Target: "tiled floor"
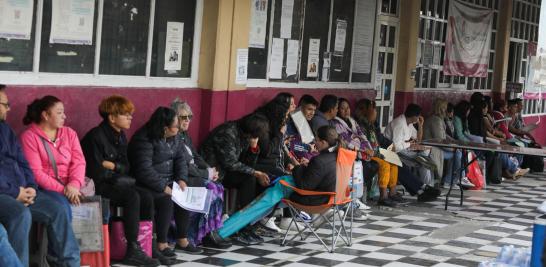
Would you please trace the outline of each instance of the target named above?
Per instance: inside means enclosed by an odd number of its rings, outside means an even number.
[[[289,246],[279,247],[279,239],[268,238],[264,244],[248,247],[235,245],[226,251],[207,249],[203,255],[178,254],[184,262],[175,266],[366,266],[435,266],[439,267],[478,266],[480,261],[494,258],[502,246],[508,244],[523,247],[531,247],[532,229],[534,220],[537,215],[536,208],[546,197],[546,174],[531,174],[516,181],[506,181],[501,185],[488,187],[482,191],[465,191],[465,199],[463,207],[459,206],[458,190],[451,194],[449,211],[444,211],[444,198],[430,203],[417,203],[414,198],[408,197],[412,202],[408,206],[394,209],[388,209],[373,207],[367,222],[354,222],[354,243],[351,247],[339,246],[334,253],[325,252],[319,242],[311,238],[306,242],[296,242]]]

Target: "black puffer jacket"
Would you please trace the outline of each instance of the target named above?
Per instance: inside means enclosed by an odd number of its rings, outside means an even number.
[[[106,122],[102,122],[102,123],[88,132],[81,141],[82,148],[86,162],[86,175],[94,180],[98,188],[104,183],[112,184],[115,183],[115,179],[121,176],[128,175],[129,171],[129,162],[127,156],[127,140],[123,131],[118,133]],[[109,161],[115,163],[115,168],[113,171],[103,167],[102,162],[105,161]]]
[[[195,149],[191,137],[185,132],[181,132],[178,136],[181,141],[182,145],[182,149],[187,159],[188,167],[188,173],[190,182],[189,186],[204,186],[206,181],[209,179],[209,173],[208,169],[210,167],[201,156]]]
[[[132,175],[136,178],[137,184],[145,187],[157,192],[163,192],[166,186],[174,181],[177,182],[181,180],[188,182],[188,164],[183,149],[181,141],[177,136],[166,139],[150,140],[148,136],[148,131],[146,127],[142,127],[135,134],[129,143],[128,151],[129,161],[131,164]]]
[[[328,150],[320,151],[320,154],[312,158],[307,167],[302,165],[296,167],[293,171],[294,180],[297,187],[304,190],[324,192],[335,192],[336,188],[336,171],[337,149],[331,152]],[[327,203],[329,199],[329,196],[319,195],[321,196],[303,196],[294,192],[290,197],[291,200],[304,205],[319,205]]]
[[[254,171],[255,171],[253,167],[256,163],[259,151],[250,152],[249,142],[244,138],[235,121],[229,121],[215,128],[206,139],[201,146],[200,154],[204,157],[205,161],[210,165],[217,168],[220,178],[223,179],[227,172],[238,172],[250,175],[253,175]]]

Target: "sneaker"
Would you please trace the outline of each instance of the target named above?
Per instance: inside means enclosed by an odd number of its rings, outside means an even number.
[[[195,245],[189,244],[185,247],[180,246],[178,243],[175,245],[175,249],[183,251],[184,253],[191,254],[199,254],[203,253],[203,250],[200,248],[193,246]]]
[[[166,265],[168,266],[177,264],[182,262],[181,260],[177,260],[176,257],[176,253],[175,255],[171,248],[167,248],[162,251],[160,251],[155,245],[152,249],[152,257],[157,260],[162,264],[160,265]],[[164,255],[165,250],[171,250],[171,251],[174,255],[174,257],[168,257]]]
[[[301,210],[299,215],[302,220],[306,222],[308,222],[312,221],[312,219],[311,215],[310,215],[307,213],[303,211],[302,212]]]
[[[471,188],[476,186],[471,182],[470,181],[468,178],[468,177],[465,176],[461,178],[461,182],[460,185],[462,185],[464,187]]]
[[[440,196],[441,194],[441,190],[438,188],[433,187],[429,185],[427,185],[426,184],[424,192],[425,191],[426,193],[428,190],[428,193],[436,197]]]
[[[517,178],[518,178],[527,174],[530,170],[529,168],[523,169],[519,168],[516,172],[514,176]]]
[[[417,196],[417,200],[420,202],[427,202],[436,200],[436,199],[438,196],[436,191],[432,188],[426,188],[423,192]]]
[[[259,244],[265,242],[265,240],[260,236],[255,233],[255,229],[253,227],[251,228],[247,228],[247,235],[251,238],[255,240]]]
[[[370,207],[364,203],[360,201],[362,200],[358,199],[354,202],[358,205],[358,208],[362,210],[368,210],[372,208]]]
[[[162,250],[158,250],[162,255],[168,258],[176,258],[177,256],[174,250],[175,249],[173,249],[169,247],[166,248]]]
[[[263,219],[262,218],[261,223],[260,221],[261,226],[265,227],[265,228],[279,233],[283,231],[275,224],[276,217],[272,217],[268,219],[267,217]]]
[[[313,227],[316,228],[320,227],[327,221],[323,218],[326,217],[331,222],[333,218],[334,212],[334,210],[333,209],[329,209],[323,213],[323,217],[319,214],[313,214],[313,218],[316,218],[315,222],[314,220],[313,223]],[[343,209],[339,211],[339,217],[340,215],[343,219],[344,213]],[[339,219],[338,215],[336,215],[336,221],[340,220]]]
[[[304,224],[303,224],[300,222],[293,221],[293,218],[282,218],[280,222],[279,227],[280,228],[283,230],[288,230],[289,226],[290,227],[289,231],[298,231],[298,228],[300,231],[305,228]],[[296,225],[297,223],[297,227]]]
[[[353,220],[356,221],[366,221],[368,219],[368,215],[360,210],[358,209],[353,209]],[[350,215],[350,214],[351,213],[347,214]],[[351,218],[346,218],[349,219]]]
[[[389,196],[389,199],[397,203],[402,204],[407,204],[408,202],[407,200],[403,198],[400,194],[394,194],[396,195]]]
[[[460,186],[456,184],[453,184],[452,186],[452,190],[460,190]],[[442,188],[444,189],[448,189],[450,188],[450,184],[443,184]]]
[[[398,206],[397,203],[389,198],[385,198],[387,199],[379,199],[377,203],[378,206],[387,206],[392,208],[396,208]]]
[[[138,266],[155,267],[161,264],[158,260],[150,257],[143,252],[138,242],[133,242],[128,244],[127,251],[122,263],[126,265],[134,266]]]
[[[250,237],[246,231],[242,230],[236,234],[232,237],[232,240],[239,243],[247,246],[251,245],[255,245],[259,244],[259,242],[251,237]]]
[[[218,235],[217,231],[212,231],[203,238],[202,245],[206,247],[216,248],[221,249],[226,249],[232,246],[231,242],[224,239]]]

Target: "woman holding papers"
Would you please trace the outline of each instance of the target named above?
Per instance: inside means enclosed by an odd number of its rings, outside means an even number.
[[[179,122],[179,137],[182,143],[182,148],[188,160],[188,170],[190,186],[195,186],[206,187],[212,195],[211,205],[207,217],[204,213],[190,212],[190,222],[188,232],[188,240],[194,245],[198,245],[202,243],[208,247],[214,247],[224,249],[231,246],[230,242],[223,240],[217,236],[216,230],[222,226],[223,196],[224,189],[222,184],[218,182],[219,174],[216,168],[210,167],[194,148],[191,137],[189,136],[188,131],[193,114],[189,104],[176,98],[170,106],[176,111]]]
[[[130,167],[127,155],[127,139],[125,133],[131,126],[133,112],[135,108],[132,102],[124,97],[115,95],[103,99],[99,106],[99,113],[103,120],[98,126],[90,130],[81,141],[83,152],[87,163],[86,168],[86,175],[94,180],[97,194],[110,199],[111,206],[123,208],[123,221],[125,237],[128,243],[123,264],[134,266],[159,264],[156,259],[149,258],[143,251],[137,239],[140,221],[153,221],[153,198],[151,193],[134,185],[134,178],[129,176]],[[156,251],[152,254],[163,263],[167,263],[168,259],[162,256],[160,252]]]
[[[137,185],[143,186],[153,194],[155,210],[155,228],[157,236],[158,248],[165,256],[172,257],[176,256],[173,250],[169,248],[167,241],[167,235],[173,213],[173,203],[171,199],[173,182],[177,183],[183,191],[187,186],[188,180],[188,163],[184,154],[181,140],[177,137],[179,130],[179,122],[175,111],[166,107],[158,107],[147,123],[135,133],[129,144],[128,153],[132,168],[132,172],[137,181]],[[177,206],[174,206],[174,215],[177,231],[177,241],[176,248],[192,254],[200,253],[203,251],[190,244],[187,238],[187,232],[189,220],[189,212]]]

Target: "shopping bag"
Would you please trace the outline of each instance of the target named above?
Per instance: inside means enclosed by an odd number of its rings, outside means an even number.
[[[480,166],[477,160],[473,161],[467,168],[467,176],[471,183],[475,185],[476,186],[469,189],[471,190],[482,190],[484,186],[485,182],[485,178],[480,168]],[[470,152],[469,154],[468,152],[468,158],[469,162],[473,160],[476,156],[474,153]]]
[[[110,253],[108,228],[108,224],[104,224],[102,229],[103,235],[104,251],[96,252],[82,252],[80,255],[81,261],[80,266],[100,267],[110,267]]]
[[[364,192],[364,183],[363,166],[362,161],[357,160],[356,162],[355,160],[353,167],[352,178],[349,182],[349,184],[353,189],[352,198],[355,199],[360,198],[363,196]]]
[[[110,239],[110,255],[111,259],[116,260],[122,260],[125,256],[126,251],[127,247],[127,241],[125,237],[124,229],[122,221],[114,221],[112,223]],[[141,221],[139,224],[139,231],[137,240],[139,243],[142,249],[148,256],[152,256],[153,223],[150,221]]]

